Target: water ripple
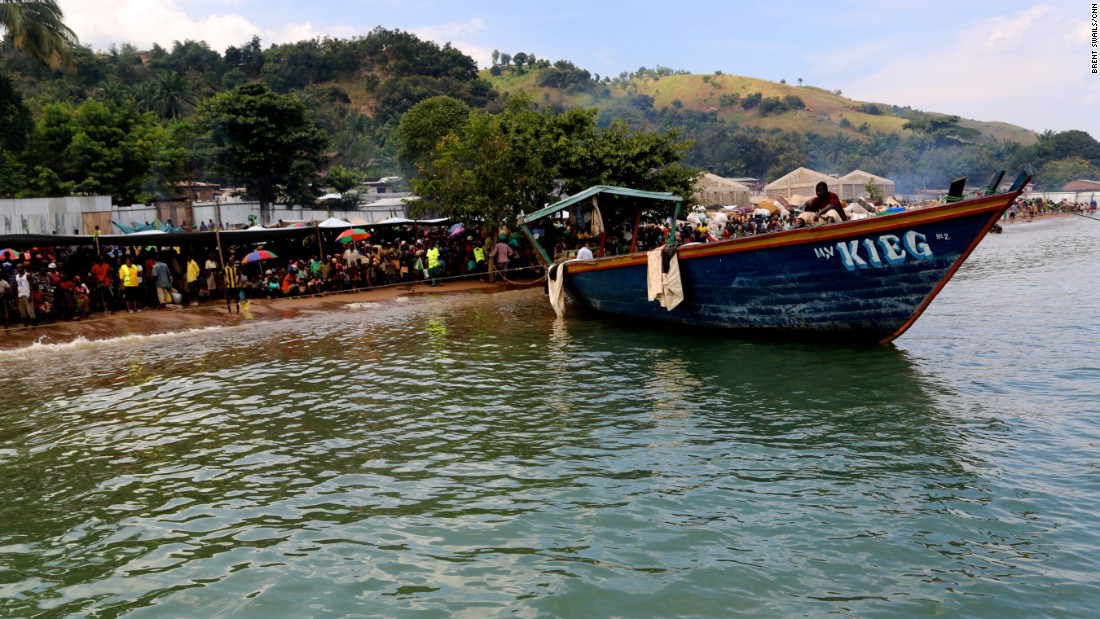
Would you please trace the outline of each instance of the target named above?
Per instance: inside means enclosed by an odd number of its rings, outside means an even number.
[[[1100,499],[1096,329],[1084,321],[1043,328],[1056,303],[1019,304],[1020,290],[1074,288],[1099,256],[1093,233],[1051,225],[1035,229],[1076,252],[1072,257],[1010,231],[986,244],[898,347],[870,349],[748,343],[695,334],[672,337],[581,316],[556,322],[539,290],[386,304],[188,335],[186,347],[137,338],[94,349],[36,350],[29,362],[36,376],[6,383],[0,419],[0,574],[0,614],[7,616],[566,616],[1015,615],[1022,608],[1044,607],[1054,616],[1089,616],[1098,598],[1096,513]],[[1100,310],[1096,293],[1075,299],[1080,312]]]

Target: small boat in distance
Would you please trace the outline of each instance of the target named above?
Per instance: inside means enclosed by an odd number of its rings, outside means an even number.
[[[668,244],[648,252],[636,251],[642,215],[662,206],[675,222],[684,200],[672,194],[598,185],[519,219],[519,226],[547,267],[552,301],[561,314],[566,296],[576,305],[604,314],[660,323],[718,328],[752,338],[790,338],[888,343],[903,334],[919,317],[1032,178],[1023,171],[1007,191],[997,193],[1000,177],[981,195],[973,197],[948,196],[947,203],[875,217],[813,227],[806,227],[707,243]],[[626,222],[633,230],[630,253],[553,264],[553,219],[567,216],[580,223]]]

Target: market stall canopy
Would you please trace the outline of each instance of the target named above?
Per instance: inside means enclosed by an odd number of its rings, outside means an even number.
[[[111,235],[100,235],[98,239],[101,246],[154,246],[169,247],[203,245],[215,246],[219,239],[224,243],[256,243],[280,239],[303,238],[314,234],[313,228],[275,228],[273,229],[240,230],[168,233],[161,231],[145,231],[140,233]],[[63,246],[92,246],[96,244],[96,237],[89,235],[61,235],[18,234],[14,235],[0,235],[0,247],[23,248]]]
[[[440,218],[424,220],[415,220],[399,217],[390,217],[370,225],[372,226],[393,225],[412,225],[435,226],[445,224],[449,222],[450,218]]]
[[[318,224],[318,227],[325,228],[349,228],[354,226],[350,222],[336,218],[329,218]]]

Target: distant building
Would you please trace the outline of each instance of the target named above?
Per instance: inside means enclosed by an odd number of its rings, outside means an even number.
[[[892,180],[859,170],[853,171],[842,177],[833,177],[801,166],[794,171],[766,185],[764,191],[768,198],[782,197],[788,199],[794,197],[796,201],[812,198],[815,194],[815,188],[818,182],[825,182],[831,192],[836,193],[843,201],[867,196],[866,183],[871,182],[887,197],[895,195],[895,184]]]
[[[868,192],[866,188],[867,184],[871,183],[886,197],[895,195],[895,185],[894,181],[860,170],[855,170],[839,179],[839,188],[834,190],[842,200],[847,200],[867,196]]]
[[[804,167],[800,167],[784,176],[766,185],[764,189],[765,198],[776,198],[781,197],[789,199],[796,196],[800,198],[808,199],[814,197],[816,184],[823,181],[829,184],[831,191],[839,180],[830,176]]]
[[[1061,191],[1066,192],[1100,192],[1100,181],[1078,179],[1068,183],[1062,187]]]
[[[743,177],[739,178],[728,179],[748,186],[752,194],[761,194],[764,190],[765,183],[760,179],[748,177]]]
[[[390,178],[385,178],[375,181],[365,181],[360,183],[361,191],[361,195],[365,196],[382,195],[390,195],[394,194]]]
[[[172,197],[179,199],[189,199],[193,202],[209,202],[213,201],[222,194],[222,189],[218,184],[195,181],[183,181],[176,183],[176,195]]]
[[[708,173],[704,173],[696,183],[694,197],[696,202],[704,206],[727,206],[731,205],[744,206],[749,205],[749,198],[752,192],[748,186],[739,182]]]

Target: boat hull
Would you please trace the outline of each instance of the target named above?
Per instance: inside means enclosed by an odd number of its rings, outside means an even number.
[[[902,334],[920,315],[1013,200],[1016,194],[1002,194],[941,206],[815,228],[799,229],[714,243],[684,245],[677,250],[685,301],[669,311],[647,297],[647,259],[643,253],[566,264],[565,290],[572,302],[605,314],[684,325],[715,327],[757,337],[805,337],[854,341],[888,342]]]

